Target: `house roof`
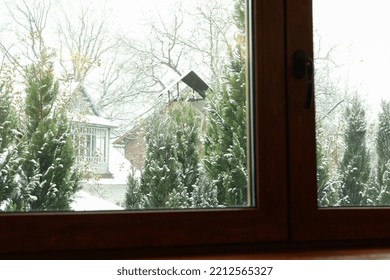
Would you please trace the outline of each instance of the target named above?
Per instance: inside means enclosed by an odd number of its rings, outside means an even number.
[[[101,116],[96,107],[94,103],[89,95],[86,90],[85,86],[81,85],[79,87],[79,91],[80,91],[84,99],[91,110],[95,115],[100,117]]]
[[[209,87],[195,72],[191,70],[177,79],[161,92],[159,96],[162,96],[168,92],[175,87],[178,83],[182,81],[183,82],[199,94],[203,99],[205,98],[205,94]]]
[[[69,84],[69,89],[74,99],[75,105],[70,111],[70,115],[73,114],[77,114],[77,113],[82,115],[82,117],[78,116],[75,121],[76,122],[99,126],[103,127],[114,128],[118,127],[118,125],[111,121],[101,116],[88,92],[87,88],[79,82],[73,82]]]
[[[70,82],[67,89],[71,94],[71,98],[73,98],[76,106],[71,110],[77,110],[78,106],[83,105],[87,107],[90,114],[92,114],[96,116],[101,116],[101,115],[97,109],[91,97],[88,93],[86,86],[79,82],[73,81],[71,82]]]
[[[105,118],[99,116],[89,115],[85,115],[85,123],[87,124],[99,126],[114,128],[118,127],[118,125],[111,121]]]

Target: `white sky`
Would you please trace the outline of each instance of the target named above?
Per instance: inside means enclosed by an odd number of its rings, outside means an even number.
[[[336,77],[341,77],[345,84],[351,91],[355,90],[359,92],[370,108],[367,108],[371,114],[377,115],[381,99],[390,100],[390,89],[388,85],[390,78],[388,71],[390,63],[390,34],[389,30],[390,22],[390,17],[388,12],[389,2],[385,0],[373,0],[369,1],[355,0],[313,0],[313,15],[314,27],[318,32],[321,38],[321,48],[324,49],[332,47],[336,47],[333,56],[336,63],[340,66],[338,72],[334,73]]]

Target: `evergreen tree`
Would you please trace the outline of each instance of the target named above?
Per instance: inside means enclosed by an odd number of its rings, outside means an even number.
[[[182,187],[180,177],[180,165],[178,161],[177,152],[178,145],[176,139],[174,124],[166,113],[155,113],[149,120],[146,129],[145,138],[146,146],[144,166],[142,172],[140,189],[145,198],[145,208],[165,208],[172,197],[172,191],[176,197],[178,193],[182,193]]]
[[[378,158],[377,163],[377,182],[378,194],[377,203],[381,205],[390,205],[390,102],[386,101],[382,101],[381,106],[382,111],[379,113],[378,120],[378,128],[376,140],[376,149]]]
[[[185,187],[180,183],[177,187],[173,189],[171,193],[169,193],[168,200],[166,203],[166,208],[175,209],[184,208],[188,208],[189,206],[189,194],[186,187]]]
[[[141,192],[140,185],[140,175],[139,177],[135,168],[132,168],[131,172],[129,174],[127,184],[127,188],[125,196],[125,205],[126,209],[142,209],[144,200],[143,195]]]
[[[318,139],[321,138],[322,133],[319,125],[317,125],[317,133],[316,131],[317,139],[316,149],[317,163],[317,202],[319,207],[327,207],[336,206],[338,202],[338,193],[337,182],[333,181],[329,173],[328,160],[326,156],[323,151],[322,142]]]
[[[182,185],[186,188],[188,193],[192,193],[194,185],[198,183],[199,179],[199,147],[200,141],[199,137],[200,119],[195,109],[186,102],[177,102],[169,109],[169,115],[173,122],[177,144],[177,158],[180,165],[180,178]]]
[[[215,186],[209,179],[205,174],[204,170],[200,170],[199,180],[196,185],[194,185],[191,193],[190,200],[190,208],[213,208],[218,207],[217,190]]]
[[[204,166],[206,174],[217,188],[218,192],[218,204],[230,206],[247,204],[247,161],[246,106],[246,55],[245,32],[245,1],[237,0],[235,7],[235,15],[236,25],[239,31],[236,37],[236,46],[230,53],[230,64],[227,70],[227,81],[221,88],[220,92],[210,92],[207,97],[208,111],[207,127],[204,146]]]
[[[318,140],[319,136],[319,131],[317,130],[316,152],[316,156],[317,176],[317,194],[318,206],[330,206],[328,201],[327,198],[327,193],[326,188],[329,178],[327,160],[326,162],[325,156],[323,152],[321,142]]]
[[[17,171],[21,161],[19,154],[18,144],[19,140],[20,132],[18,132],[18,125],[12,104],[9,85],[4,80],[0,87],[0,210],[5,210],[10,207],[11,200],[18,188],[17,175]]]
[[[25,146],[22,140],[22,131],[16,113],[16,109],[13,105],[12,96],[14,92],[13,86],[14,80],[14,66],[3,64],[0,73],[0,161],[0,210],[11,211],[19,211],[27,209],[29,204],[33,198],[30,191],[23,168]]]
[[[185,208],[189,206],[191,194],[195,185],[199,183],[199,117],[194,108],[184,101],[180,101],[170,105],[165,112],[157,113],[150,119],[146,129],[146,155],[144,169],[141,178],[141,187],[138,179],[134,177],[135,171],[129,175],[128,186],[126,196],[126,207],[130,209],[142,207],[155,208]]]
[[[31,193],[34,199],[30,205],[30,210],[38,211],[41,210],[70,210],[70,205],[73,195],[79,188],[79,176],[75,166],[75,158],[70,133],[70,124],[63,109],[54,107],[58,96],[59,88],[58,82],[54,79],[53,66],[48,57],[43,53],[40,61],[32,65],[26,69],[26,105],[25,109],[26,119],[26,143],[27,147],[26,160],[23,165]]]
[[[345,117],[347,125],[344,135],[344,141],[346,146],[340,166],[341,186],[342,204],[345,205],[357,206],[366,204],[367,197],[365,192],[368,190],[368,186],[370,175],[370,162],[369,153],[366,144],[366,134],[367,128],[365,115],[365,111],[358,96],[356,96],[351,100],[351,104],[346,108]]]

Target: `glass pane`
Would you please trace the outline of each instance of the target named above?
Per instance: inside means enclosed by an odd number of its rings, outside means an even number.
[[[22,1],[0,0],[0,173],[0,211],[61,211],[206,208],[251,206],[248,173],[249,165],[247,91],[247,6],[245,0],[157,0],[135,1],[103,0],[30,0]]]
[[[339,1],[334,0],[328,1],[313,0],[315,85],[316,111],[318,202],[319,207],[344,206],[390,206],[390,96],[388,92],[388,71],[387,66],[390,61],[389,38],[387,30],[390,20],[386,13],[387,1],[376,0],[368,2],[347,0]]]

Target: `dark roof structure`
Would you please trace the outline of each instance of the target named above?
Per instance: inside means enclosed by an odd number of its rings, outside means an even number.
[[[190,72],[183,76],[182,76],[181,80],[195,91],[199,93],[203,98],[205,98],[205,94],[209,87],[194,71],[190,71]]]
[[[188,86],[194,91],[198,93],[202,98],[203,99],[205,99],[206,93],[206,92],[209,88],[209,86],[193,71],[189,71],[189,72],[183,75],[176,80],[160,93],[159,97],[164,96],[167,92],[169,96],[171,94],[173,90],[175,90],[179,91],[178,86],[180,82],[184,83]]]

